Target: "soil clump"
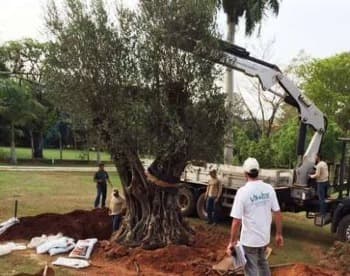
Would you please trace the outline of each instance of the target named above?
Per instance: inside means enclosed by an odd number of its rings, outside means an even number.
[[[330,249],[328,249],[323,258],[320,260],[319,265],[325,267],[332,269],[337,269],[341,268],[344,269],[348,276],[349,274],[350,276],[350,243],[346,242],[342,242],[336,241]]]
[[[289,266],[280,268],[276,268],[272,270],[272,275],[275,276],[282,276],[286,275],[291,276],[341,276],[349,275],[344,272],[341,272],[333,270],[326,269],[321,267],[311,266],[303,264],[296,264]]]

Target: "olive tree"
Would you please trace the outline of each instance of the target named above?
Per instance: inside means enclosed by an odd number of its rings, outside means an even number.
[[[73,0],[66,0],[63,8],[58,8],[53,1],[48,7],[46,23],[52,37],[48,59],[46,78],[47,86],[56,102],[61,108],[84,117],[96,132],[111,153],[120,177],[127,204],[127,214],[122,226],[113,238],[117,242],[130,246],[141,246],[148,249],[158,248],[171,244],[191,244],[194,232],[182,217],[178,205],[178,190],[180,177],[188,161],[195,158],[215,159],[219,155],[225,129],[226,113],[224,106],[225,98],[215,84],[215,78],[218,74],[214,64],[191,53],[185,52],[174,46],[178,41],[188,37],[202,40],[192,51],[196,52],[211,44],[216,28],[212,1],[178,0],[142,0],[137,10],[133,12],[118,7],[116,14],[117,20],[112,20],[101,1],[84,2]],[[144,168],[139,155],[146,146],[153,157],[153,162],[148,168]]]

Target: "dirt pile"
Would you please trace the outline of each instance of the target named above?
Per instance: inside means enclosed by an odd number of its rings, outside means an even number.
[[[345,243],[337,241],[336,241],[331,248],[327,250],[324,257],[320,260],[319,264],[322,266],[333,269],[342,269],[350,275],[350,243]]]
[[[319,267],[312,266],[301,264],[294,264],[296,265],[287,266],[289,267],[276,268],[272,270],[272,275],[275,276],[282,276],[286,275],[291,276],[337,276],[347,275],[344,273],[330,270]]]
[[[229,238],[228,234],[219,230],[215,231],[209,227],[203,226],[195,226],[196,236],[196,241],[193,246],[171,245],[167,247],[150,251],[138,248],[132,249],[128,248],[106,241],[101,242],[100,246],[94,254],[97,258],[100,256],[115,267],[124,267],[130,271],[143,273],[143,275],[183,275],[187,276],[202,275],[218,275],[212,269],[212,265],[220,261],[225,255],[225,249],[227,241]]]
[[[36,236],[40,236],[43,234],[49,235],[50,234],[56,234],[60,232],[64,235],[77,239],[82,239],[95,237],[101,240],[109,239],[112,232],[112,224],[111,219],[108,213],[107,209],[97,209],[90,211],[78,210],[65,214],[54,214],[48,213],[30,217],[24,217],[20,218],[20,223],[15,225],[6,231],[4,234],[0,235],[0,241],[24,239],[28,240]]]
[[[111,220],[106,209],[97,209],[92,211],[77,210],[66,214],[42,214],[37,216],[20,218],[20,223],[12,227],[0,237],[0,241],[24,239],[28,240],[35,236],[39,236],[43,234],[55,234],[59,232],[76,239],[81,239],[95,237],[100,240],[93,253],[92,258],[93,265],[85,270],[87,275],[150,275],[154,276],[177,275],[187,276],[212,275],[219,275],[211,268],[224,258],[226,245],[229,238],[229,232],[219,227],[200,225],[195,226],[195,243],[191,246],[173,245],[163,248],[150,251],[139,248],[128,248],[108,241],[111,235]],[[327,253],[325,268],[299,264],[273,269],[273,275],[306,276],[316,275],[325,276],[350,275],[346,273],[337,272],[336,269],[347,269],[350,262],[350,244],[336,243]]]

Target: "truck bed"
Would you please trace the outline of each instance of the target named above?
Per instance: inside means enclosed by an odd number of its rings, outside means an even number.
[[[246,183],[246,180],[244,176],[244,172],[242,167],[238,166],[225,165],[221,164],[208,163],[204,166],[198,166],[191,164],[186,167],[181,179],[183,182],[207,185],[210,177],[208,172],[213,169],[216,169],[219,178],[223,184],[224,188],[231,189],[238,189]],[[259,178],[265,182],[271,184],[274,188],[283,187],[291,187],[293,180],[293,170],[283,169],[261,169],[259,174]]]

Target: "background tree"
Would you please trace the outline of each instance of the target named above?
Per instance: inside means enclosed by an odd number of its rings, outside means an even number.
[[[270,93],[269,91],[264,91],[259,80],[258,79],[245,76],[242,77],[241,85],[237,85],[237,92],[235,94],[239,103],[242,107],[240,111],[240,116],[250,120],[254,123],[255,128],[258,138],[263,137],[269,138],[272,134],[274,126],[276,128],[276,122],[281,114],[281,108],[284,104],[283,97],[278,96],[285,93],[280,86],[275,86],[273,89],[277,94]],[[263,60],[271,60],[273,55],[273,47],[274,41],[271,40],[266,43],[260,42],[257,46],[253,46],[255,54],[255,56]],[[284,70],[284,74],[289,74],[289,70]]]
[[[3,57],[3,61],[7,66],[9,75],[18,80],[19,85],[25,85],[27,90],[28,88],[37,102],[38,101],[41,105],[49,107],[40,114],[27,125],[32,147],[32,158],[43,158],[44,134],[48,123],[46,120],[49,116],[51,109],[48,102],[45,98],[43,91],[42,75],[43,73],[45,63],[44,63],[46,51],[46,43],[40,43],[32,39],[25,39],[17,41],[7,41],[1,48],[1,56]]]
[[[9,80],[2,80],[0,83],[0,115],[8,124],[10,128],[10,132],[11,156],[11,162],[16,165],[17,161],[15,147],[15,129],[16,127],[25,125],[28,121],[35,119],[40,112],[42,112],[43,108],[31,95],[25,88],[25,86],[19,86],[19,84],[13,81]]]
[[[113,22],[106,11],[102,1],[85,2],[73,0],[66,0],[64,10],[59,10],[52,1],[49,7],[46,22],[53,39],[50,44],[46,80],[52,96],[60,106],[70,113],[83,115],[111,152],[121,180],[129,211],[120,230],[114,237],[116,241],[131,246],[140,246],[151,249],[161,247],[171,243],[180,244],[190,244],[192,239],[192,230],[182,218],[177,203],[177,184],[187,161],[199,156],[207,157],[222,140],[226,116],[224,105],[224,97],[214,83],[216,72],[214,65],[196,56],[173,47],[174,40],[186,36],[202,38],[205,46],[215,32],[215,26],[212,14],[212,1],[204,2],[183,0],[175,1],[160,0],[152,1],[142,1],[136,14],[119,8],[118,22]],[[139,141],[143,139],[147,140],[155,160],[146,172],[139,158]],[[179,31],[174,38],[173,28]]]
[[[218,0],[218,3],[221,4],[227,16],[227,41],[233,44],[235,43],[235,39],[236,27],[239,23],[239,19],[244,16],[245,20],[245,31],[246,35],[251,35],[255,29],[262,21],[267,12],[271,10],[276,16],[279,11],[279,0],[264,0],[260,1],[254,0]],[[233,70],[226,68],[225,79],[225,91],[227,94],[227,102],[230,107],[233,108],[233,95],[234,91],[233,78]],[[233,159],[232,130],[232,126],[227,132],[225,141],[224,160],[226,164],[232,164]],[[233,124],[232,117],[230,123],[231,126]]]
[[[340,127],[344,134],[349,135],[350,125],[350,120],[349,116],[350,112],[350,89],[349,85],[350,63],[350,53],[347,52],[323,59],[315,59],[300,65],[296,71],[300,79],[302,87],[313,102],[325,113],[327,117],[334,121]]]

